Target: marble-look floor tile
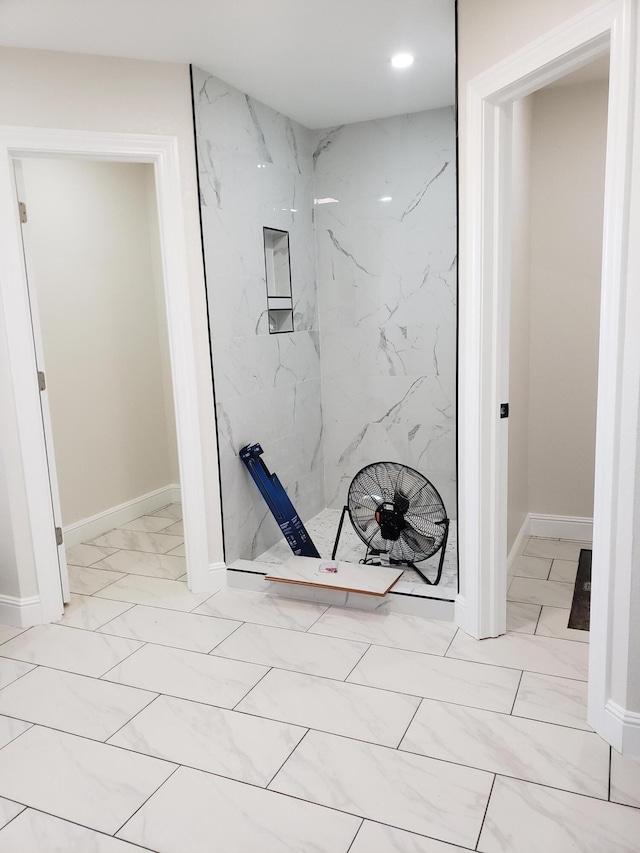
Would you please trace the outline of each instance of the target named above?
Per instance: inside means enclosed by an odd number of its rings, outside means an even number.
[[[2,644],[24,632],[27,628],[19,628],[11,626],[4,625],[0,625],[0,644]]]
[[[0,853],[149,853],[142,848],[62,819],[28,808],[0,834]]]
[[[8,658],[0,658],[0,690],[23,676],[34,669],[34,665],[25,663],[21,661],[15,660]]]
[[[507,604],[507,631],[534,634],[537,624],[541,609],[541,605],[536,605],[509,601]]]
[[[452,845],[406,831],[397,829],[383,824],[364,821],[349,852],[350,853],[468,853],[469,848],[464,848]]]
[[[480,829],[493,778],[489,773],[405,753],[379,746],[312,731],[305,738],[285,764],[269,787],[275,790],[364,817],[456,844],[474,846]]]
[[[207,653],[239,627],[241,623],[236,621],[159,608],[136,605],[121,616],[114,619],[100,629],[100,633],[104,633],[172,647]]]
[[[153,645],[147,645],[108,673],[105,678],[111,681],[182,698],[228,708],[235,706],[267,671],[266,667],[232,661],[198,653]]]
[[[161,608],[183,611],[191,611],[207,599],[210,593],[192,594],[184,584],[176,581],[137,575],[125,575],[119,580],[96,593],[96,597],[105,598]]]
[[[580,729],[590,730],[587,720],[587,682],[527,672],[524,671],[512,713],[514,715]]]
[[[80,674],[99,677],[141,647],[140,643],[132,640],[105,636],[91,632],[59,625],[41,625],[30,629],[22,635],[10,641],[2,647],[2,655],[24,661]]]
[[[588,671],[588,648],[585,644],[569,643],[557,639],[519,633],[506,634],[500,637],[481,640],[477,640],[459,630],[447,653],[447,657],[506,667],[587,681]]]
[[[367,649],[367,644],[345,640],[253,624],[245,623],[227,639],[222,642],[213,650],[212,655],[305,673],[325,676],[329,678],[344,679],[350,672]]]
[[[89,544],[110,547],[121,549],[154,553],[167,553],[181,544],[181,538],[161,533],[152,533],[118,529],[115,529],[93,541]]]
[[[167,552],[166,551],[167,555],[172,556],[186,557],[186,547],[184,542]]]
[[[222,589],[210,598],[194,612],[276,627],[305,631],[327,610],[327,605],[308,602],[234,589]]]
[[[515,576],[536,578],[547,580],[552,563],[551,558],[543,558],[531,556],[521,555],[515,558],[513,568],[511,573]]]
[[[72,565],[68,565],[68,570],[69,588],[71,593],[86,595],[92,595],[98,591],[115,582],[125,575],[118,573],[105,571],[88,567],[77,567]]]
[[[532,782],[605,799],[608,793],[609,746],[595,733],[468,707],[424,700],[403,739],[400,749]]]
[[[65,603],[63,617],[55,623],[93,631],[112,619],[113,619],[133,606],[129,603],[124,603],[98,598],[88,595],[72,594],[69,602]]]
[[[168,527],[163,531],[172,535],[184,536],[184,525],[182,520],[179,520]]]
[[[18,719],[14,719],[10,717],[0,716],[0,750],[16,738],[31,728],[31,724]]]
[[[0,713],[38,724],[97,740],[106,740],[155,698],[156,694],[96,679],[57,670],[39,667],[0,692]]]
[[[24,810],[25,806],[0,797],[0,829],[5,826]],[[2,849],[2,835],[0,835],[0,852]]]
[[[553,637],[565,640],[570,640],[585,643],[589,643],[590,632],[576,629],[567,628],[571,610],[563,608],[544,606],[541,613],[536,630],[536,634],[542,636]]]
[[[148,515],[150,516],[142,516],[126,523],[118,526],[118,530],[127,530],[139,532],[147,532],[154,533],[162,531],[169,532],[166,529],[174,524],[172,520],[166,517],[156,516]]]
[[[575,585],[578,566],[579,562],[559,559],[554,559],[549,576],[550,581],[571,583]]]
[[[372,646],[350,675],[347,681],[392,691],[510,713],[520,678],[520,672],[495,666],[489,667],[483,665],[401,650]]]
[[[500,777],[496,779],[477,850],[481,853],[567,853],[637,853],[640,834],[640,811],[626,807],[513,779]]]
[[[166,696],[161,696],[110,739],[109,743],[205,771],[261,786],[266,786],[305,734],[307,729],[207,705]]]
[[[176,579],[186,573],[186,561],[184,557],[173,556],[168,554],[153,554],[140,551],[119,550],[112,555],[101,560],[93,568],[128,574],[135,574],[167,579]]]
[[[360,819],[304,801],[287,797],[259,788],[187,768],[180,768],[118,833],[119,837],[165,853],[212,853],[212,842],[224,853],[248,853],[253,850],[262,853],[346,853],[360,824]]]
[[[58,731],[35,726],[0,752],[0,795],[51,814],[109,833],[114,833],[170,775],[175,768],[173,764]]]
[[[80,544],[66,549],[66,555],[67,563],[71,565],[88,567],[92,565],[96,562],[114,553],[117,549],[110,547],[101,547],[90,544]]]
[[[507,596],[508,600],[541,605],[570,608],[572,603],[574,586],[571,584],[542,580],[535,578],[514,577],[509,587]]]
[[[401,695],[386,691],[319,677],[274,669],[268,673],[238,705],[236,710],[287,722],[319,730],[389,746],[397,746],[420,702],[419,698]]]
[[[182,519],[183,515],[182,503],[172,503],[156,511],[148,514],[154,516],[161,516],[176,519]]]
[[[610,799],[614,802],[640,808],[640,758],[620,754],[612,748],[611,757],[611,784]]]
[[[580,550],[585,546],[579,543],[563,540],[541,538],[537,537],[530,537],[523,551],[523,555],[555,559],[561,559],[575,561],[579,559]]]
[[[453,623],[441,622],[391,613],[369,612],[332,606],[328,609],[309,630],[313,633],[404,649],[440,655],[444,655],[456,631],[456,627]]]

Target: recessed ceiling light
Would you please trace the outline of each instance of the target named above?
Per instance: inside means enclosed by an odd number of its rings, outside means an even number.
[[[392,200],[392,197],[388,196],[383,196],[385,197],[380,197],[378,200],[381,202],[388,202]]]
[[[325,204],[334,203],[338,203],[339,200],[329,197],[325,198],[318,198],[314,199],[314,203],[318,205]]]
[[[414,60],[414,56],[410,54],[406,53],[398,53],[391,58],[391,63],[394,68],[401,69],[406,68],[413,64]]]

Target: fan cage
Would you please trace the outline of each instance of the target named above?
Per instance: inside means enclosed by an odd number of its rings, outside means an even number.
[[[423,475],[411,467],[395,462],[384,461],[367,465],[355,475],[349,487],[346,506],[353,528],[367,548],[364,563],[372,556],[387,553],[391,564],[405,564],[416,570],[428,584],[437,584],[440,580],[448,535],[449,522],[442,498],[433,484]],[[416,564],[436,554],[440,548],[442,552],[437,577],[431,581]]]

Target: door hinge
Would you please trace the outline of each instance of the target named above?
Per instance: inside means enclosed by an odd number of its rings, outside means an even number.
[[[18,205],[19,209],[19,213],[20,223],[23,224],[27,223],[27,210],[25,202],[19,202]]]
[[[500,404],[500,418],[508,418],[509,416],[509,403],[504,403]]]
[[[41,392],[45,390],[46,390],[46,380],[44,372],[40,371],[38,371],[38,381],[39,389]]]
[[[63,533],[61,528],[56,526],[55,530],[56,538],[56,542],[57,546],[61,546],[63,543]]]

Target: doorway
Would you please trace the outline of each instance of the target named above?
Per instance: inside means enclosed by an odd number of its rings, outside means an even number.
[[[468,117],[469,173],[467,179],[467,265],[461,277],[460,419],[461,493],[461,593],[456,603],[458,624],[478,639],[503,634],[506,626],[506,484],[507,456],[506,423],[498,416],[508,390],[508,306],[511,143],[513,102],[610,52],[610,95],[608,116],[597,416],[592,603],[589,679],[589,722],[596,731],[620,751],[626,738],[636,737],[632,717],[622,706],[627,675],[632,561],[633,513],[620,510],[633,506],[635,457],[639,416],[637,392],[640,341],[634,331],[638,324],[638,308],[628,291],[629,263],[634,263],[629,235],[630,164],[633,139],[631,112],[635,84],[633,26],[628,24],[632,6],[624,0],[592,8],[477,79],[469,87]],[[612,694],[614,683],[617,687],[617,702]]]
[[[14,543],[23,557],[16,567],[37,590],[38,596],[31,596],[28,624],[57,620],[62,612],[62,598],[46,445],[42,419],[35,352],[13,168],[13,161],[33,156],[68,157],[123,163],[149,163],[153,169],[157,196],[160,247],[169,344],[169,358],[175,398],[176,436],[185,522],[186,554],[189,586],[192,591],[209,590],[211,582],[209,568],[202,463],[202,440],[200,431],[196,385],[196,368],[191,319],[176,139],[169,137],[31,129],[5,129],[0,140],[0,183],[2,187],[0,213],[5,244],[0,263],[0,288],[9,356],[8,375],[13,401],[12,410],[4,413],[16,448],[6,478],[12,485],[12,530]]]
[[[29,157],[14,161],[45,433],[64,599],[69,600],[67,574],[71,574],[71,591],[93,593],[117,579],[113,572],[174,579],[185,574],[180,504],[180,484],[173,396],[153,167],[144,163],[124,163],[74,158]],[[170,504],[173,508],[163,516],[152,515]]]

